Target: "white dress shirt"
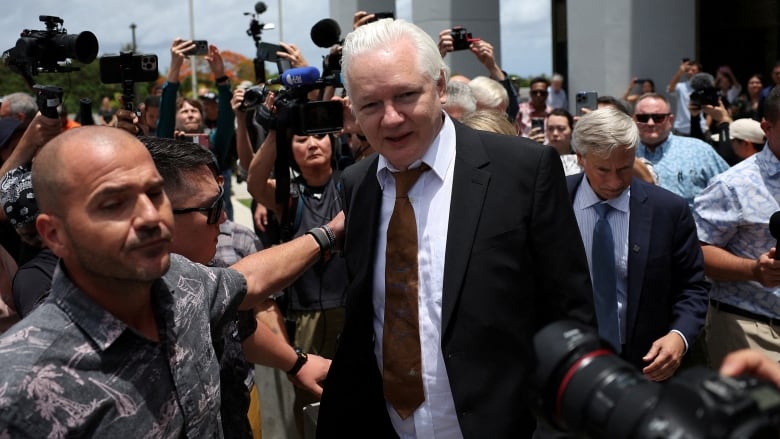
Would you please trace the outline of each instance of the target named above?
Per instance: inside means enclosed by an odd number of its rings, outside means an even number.
[[[403,421],[390,404],[386,403],[391,421],[396,431],[402,439],[421,438],[458,438],[462,437],[456,414],[455,407],[441,348],[441,323],[443,276],[455,156],[455,132],[453,122],[445,115],[443,127],[420,161],[413,163],[411,169],[424,162],[432,168],[422,175],[409,192],[409,198],[415,212],[418,236],[418,258],[419,280],[418,304],[422,362],[422,375],[425,400],[410,417]],[[382,199],[374,268],[373,289],[373,301],[375,344],[375,352],[379,369],[383,370],[383,357],[382,353],[385,288],[386,231],[395,203],[395,183],[391,172],[396,171],[380,154],[377,171],[377,176],[382,192]]]

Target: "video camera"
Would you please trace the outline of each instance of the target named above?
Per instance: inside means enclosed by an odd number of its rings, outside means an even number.
[[[471,33],[467,31],[464,27],[460,26],[456,26],[451,29],[451,34],[453,38],[453,51],[467,50],[472,43],[480,41],[480,38],[474,38]]]
[[[69,65],[68,59],[73,58],[84,64],[90,63],[96,58],[98,50],[98,40],[92,32],[86,31],[76,34],[70,34],[62,27],[63,19],[55,16],[40,15],[39,20],[45,24],[47,30],[23,30],[15,46],[2,53],[3,63],[17,73],[21,74],[30,87],[34,86],[33,76],[39,73],[54,73],[75,71],[79,69]]]
[[[594,329],[575,322],[559,321],[548,325],[535,335],[534,340],[537,362],[535,378],[536,396],[534,403],[546,419],[558,427],[586,437],[619,439],[626,438],[777,438],[780,434],[780,392],[773,384],[750,377],[730,378],[721,376],[709,369],[696,367],[684,370],[667,382],[659,383],[648,380],[630,364],[614,354],[607,343],[599,338]]]
[[[718,106],[719,102],[719,98],[718,91],[715,87],[706,87],[701,89],[692,91],[689,96],[691,104],[701,107],[703,105],[707,105]]]
[[[293,133],[299,135],[311,135],[338,132],[343,128],[343,110],[340,102],[332,101],[312,101],[307,97],[311,91],[317,90],[322,91],[325,87],[335,85],[325,78],[321,78],[319,70],[314,67],[301,67],[287,70],[275,80],[270,81],[268,85],[281,84],[285,87],[277,91],[275,99],[276,114],[272,115],[268,109],[259,105],[264,102],[270,90],[267,86],[256,86],[248,88],[245,92],[243,104],[245,108],[254,108],[260,106],[256,112],[255,119],[259,124],[267,128],[290,128]]]

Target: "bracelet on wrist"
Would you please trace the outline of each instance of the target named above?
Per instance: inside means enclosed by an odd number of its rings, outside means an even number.
[[[289,375],[295,376],[300,370],[303,366],[308,360],[308,357],[306,353],[302,351],[302,349],[298,347],[295,347],[294,350],[297,356],[297,359],[295,363],[292,368],[285,372]]]
[[[320,258],[323,259],[327,257],[332,249],[335,242],[335,238],[332,242],[327,231],[322,227],[317,227],[309,230],[305,233],[312,236],[320,247]]]
[[[225,75],[216,78],[215,83],[218,84],[227,83],[229,79],[229,77]]]

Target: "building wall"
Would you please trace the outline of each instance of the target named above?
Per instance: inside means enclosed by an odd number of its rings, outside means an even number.
[[[636,0],[591,0],[587,2],[567,1],[568,49],[568,81],[571,111],[574,107],[574,94],[578,91],[595,90],[601,95],[622,97],[632,77],[650,78],[656,83],[656,91],[664,93],[667,84],[678,67],[683,57],[696,59],[696,0],[655,0],[651,2]]]

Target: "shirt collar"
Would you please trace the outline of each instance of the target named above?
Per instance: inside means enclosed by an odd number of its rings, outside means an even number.
[[[443,124],[441,129],[425,152],[422,158],[412,163],[409,168],[415,168],[424,163],[430,167],[436,177],[443,181],[455,155],[455,129],[454,124],[451,119],[446,113],[442,112],[443,118]],[[385,178],[390,173],[398,171],[380,154],[378,158],[377,172],[377,176],[381,189],[384,190]]]
[[[762,169],[770,176],[780,174],[780,161],[771,149],[767,142],[762,150],[755,154],[757,165]]]
[[[575,197],[574,208],[582,210],[590,208],[603,201],[598,196],[593,190],[585,174],[583,177],[577,193]],[[606,201],[604,201],[614,209],[628,214],[629,207],[630,191],[630,186],[617,197]]]

